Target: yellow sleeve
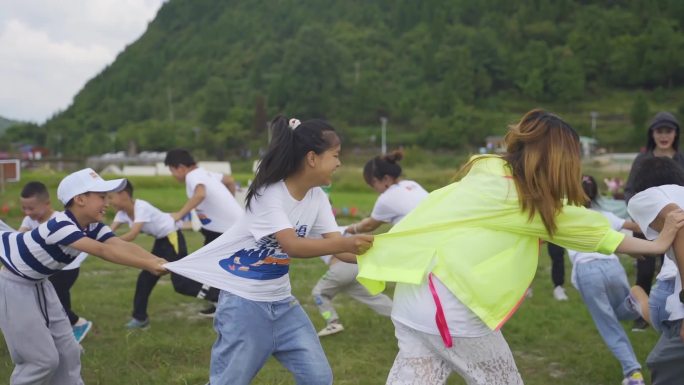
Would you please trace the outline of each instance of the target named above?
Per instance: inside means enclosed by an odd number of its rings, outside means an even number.
[[[498,229],[535,237],[552,242],[562,247],[578,251],[589,252],[595,251],[604,254],[612,254],[623,240],[625,235],[612,229],[607,218],[598,212],[577,206],[564,206],[561,212],[556,217],[557,230],[552,239],[548,234],[538,214],[530,221],[527,220],[527,213],[518,212],[517,218],[510,215],[504,220],[497,221],[490,226]]]

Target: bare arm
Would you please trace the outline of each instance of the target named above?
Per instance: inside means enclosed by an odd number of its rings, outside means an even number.
[[[633,232],[636,233],[641,233],[641,230],[638,225],[634,222],[630,220],[626,220],[623,225],[622,228]]]
[[[357,264],[356,254],[348,252],[343,252],[345,253],[337,253],[332,256],[335,259],[337,259],[344,262]],[[335,238],[342,237],[342,235],[338,232],[331,232],[333,233],[329,233],[323,234],[323,237],[327,239],[330,238]]]
[[[199,205],[206,197],[206,189],[204,185],[200,184],[196,186],[196,187],[192,195],[181,209],[177,212],[171,214],[175,222],[179,220],[186,215],[193,209]]]
[[[85,237],[76,241],[69,245],[71,247],[114,263],[143,269],[147,270],[156,275],[162,275],[168,271],[161,265],[167,262],[167,261],[148,252],[136,244],[124,241],[116,237],[109,238],[104,243]]]
[[[137,238],[137,237],[140,233],[144,224],[144,223],[140,222],[138,223],[134,223],[130,230],[124,234],[118,237],[122,240],[127,242],[131,242]]]
[[[355,234],[368,233],[373,231],[386,222],[376,220],[371,217],[367,217],[356,223],[349,225],[345,230],[346,233],[351,234]]]
[[[18,232],[26,232],[32,229],[29,228],[27,227],[22,227],[24,226],[20,227],[19,226]]]
[[[224,174],[222,178],[222,182],[228,189],[233,196],[235,196],[236,190],[236,186],[234,178],[232,176]]]
[[[110,227],[113,232],[117,230],[122,224],[122,222],[119,222],[115,221],[110,224]]]
[[[364,252],[372,245],[373,239],[373,235],[357,235],[348,237],[337,236],[328,237],[321,239],[299,238],[292,228],[279,231],[275,233],[275,237],[284,252],[294,258],[309,258],[332,254],[348,253],[359,254]]]

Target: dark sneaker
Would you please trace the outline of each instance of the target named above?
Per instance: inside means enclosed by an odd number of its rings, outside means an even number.
[[[641,317],[633,321],[632,332],[641,332],[646,330],[649,326],[649,324]]]
[[[212,305],[205,309],[199,311],[198,314],[198,315],[209,318],[214,318],[216,310],[216,306],[212,304]]]
[[[141,321],[135,318],[131,318],[131,320],[130,321],[126,323],[125,327],[128,329],[146,329],[149,327],[150,323],[149,318],[143,321]]]

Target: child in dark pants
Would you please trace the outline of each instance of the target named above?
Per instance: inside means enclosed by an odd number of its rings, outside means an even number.
[[[141,233],[149,234],[155,238],[151,253],[172,262],[184,258],[187,254],[187,246],[183,235],[170,214],[161,211],[146,201],[133,198],[133,184],[127,180],[123,191],[108,193],[109,202],[117,211],[111,227],[114,231],[123,224],[129,225],[130,230],[119,238],[128,241],[133,241]],[[147,311],[149,297],[160,277],[142,269],[138,277],[134,296],[132,318],[125,326],[130,329],[147,328],[150,323]],[[175,290],[180,293],[191,296],[200,296],[202,284],[172,273],[171,278]]]

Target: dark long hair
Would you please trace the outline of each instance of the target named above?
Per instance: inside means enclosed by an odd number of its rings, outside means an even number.
[[[298,124],[291,124],[284,116],[277,116],[270,123],[269,127],[272,133],[272,138],[267,151],[260,162],[253,182],[250,186],[246,198],[246,206],[248,210],[253,199],[258,197],[258,192],[260,188],[270,185],[284,179],[297,171],[306,155],[309,151],[319,154],[340,144],[340,140],[334,129],[328,122],[318,119],[307,120]]]
[[[398,163],[403,157],[403,152],[399,150],[396,150],[388,154],[376,156],[365,164],[363,171],[363,175],[364,179],[368,185],[371,185],[373,177],[379,180],[388,175],[395,179],[401,175],[402,169]]]
[[[584,206],[588,208],[597,203],[598,193],[598,186],[596,182],[595,178],[589,175],[582,175],[582,187],[588,199],[588,200]]]

